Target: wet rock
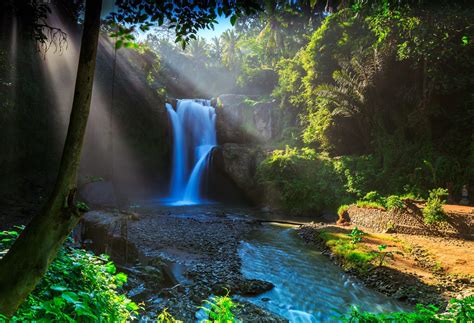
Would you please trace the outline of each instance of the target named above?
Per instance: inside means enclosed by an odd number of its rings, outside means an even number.
[[[269,291],[274,288],[273,284],[269,282],[258,280],[252,279],[250,280],[244,280],[239,286],[237,291],[240,295],[247,296],[256,296],[266,292]]]

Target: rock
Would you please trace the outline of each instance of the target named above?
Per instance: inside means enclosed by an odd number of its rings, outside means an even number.
[[[247,296],[254,296],[259,295],[273,289],[274,285],[272,283],[264,281],[253,279],[249,279],[251,280],[245,280],[238,286],[238,290],[237,291],[240,295]]]
[[[280,131],[279,126],[279,111],[275,100],[268,102],[261,102],[254,104],[250,104],[245,101],[251,97],[243,95],[225,94],[218,97],[218,103],[216,111],[217,116],[216,123],[217,134],[219,143],[238,143],[242,144],[255,143],[265,143],[275,138]]]
[[[229,177],[248,198],[257,204],[261,202],[262,198],[261,188],[256,180],[256,175],[257,167],[261,161],[265,158],[265,153],[261,150],[242,145],[234,144],[224,144],[215,149],[214,155],[213,155],[216,166],[229,176]]]
[[[103,181],[84,184],[79,190],[79,196],[84,202],[90,206],[110,207],[114,208],[118,207],[118,203],[114,188],[112,183]]]

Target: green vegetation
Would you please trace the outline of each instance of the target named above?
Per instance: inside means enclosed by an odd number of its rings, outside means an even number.
[[[358,229],[357,226],[353,228],[350,234],[347,235],[351,238],[351,243],[354,244],[355,244],[362,241],[362,237],[366,234],[363,231]]]
[[[374,314],[369,312],[361,311],[355,307],[352,308],[352,312],[348,315],[344,315],[339,318],[342,322],[356,322],[364,323],[369,322],[373,323],[382,322],[472,322],[474,319],[474,297],[471,296],[461,300],[456,299],[450,300],[450,306],[447,312],[439,314],[439,309],[433,305],[427,306],[417,305],[415,312],[401,312]]]
[[[158,323],[182,323],[182,321],[176,320],[167,310],[167,308],[166,308],[158,315],[157,319]]]
[[[469,35],[473,12],[455,4],[440,1],[428,6],[422,2],[373,1],[359,2],[350,9],[342,10],[326,18],[311,35],[309,43],[301,48],[294,56],[282,58],[276,67],[280,80],[272,95],[281,100],[286,114],[297,114],[302,123],[302,136],[296,146],[292,159],[298,168],[300,163],[317,170],[312,172],[299,171],[287,176],[278,172],[277,168],[286,169],[287,164],[275,160],[275,156],[271,156],[264,162],[265,166],[272,165],[273,173],[264,172],[265,183],[273,182],[282,192],[283,206],[292,211],[315,212],[331,208],[329,201],[322,200],[319,206],[314,205],[315,199],[312,195],[323,191],[338,192],[336,206],[359,200],[359,206],[398,209],[403,207],[400,196],[407,194],[426,198],[426,191],[436,187],[452,187],[454,192],[459,192],[463,183],[472,183],[473,175],[471,166],[474,159],[474,138],[472,134],[473,115],[472,74],[474,67],[472,60],[473,44]],[[293,204],[287,199],[293,186],[298,188],[297,195],[307,197]],[[385,200],[369,200],[362,198],[371,191],[377,191],[383,196],[390,196]],[[315,149],[312,158],[304,157],[306,149]],[[324,179],[329,172],[333,178],[332,182]],[[316,183],[317,189],[304,183]],[[322,160],[327,167],[320,167]]]
[[[220,323],[230,323],[239,322],[235,317],[233,310],[237,309],[237,304],[233,302],[231,298],[227,295],[223,296],[214,296],[209,302],[208,300],[204,301],[206,305],[201,307],[205,312],[209,318],[207,320],[203,320],[203,322],[208,323],[213,323],[211,322]]]
[[[446,189],[438,188],[430,191],[426,204],[422,211],[423,213],[425,223],[431,224],[445,220],[445,214],[443,210],[443,206],[446,201],[446,197],[448,196],[448,192]]]
[[[378,267],[383,266],[385,258],[388,256],[389,257],[393,257],[393,252],[389,251],[384,251],[387,247],[387,245],[383,244],[378,246]]]
[[[285,150],[275,150],[270,158],[266,159],[259,169],[259,175],[262,182],[275,187],[280,194],[276,203],[280,203],[286,208],[290,209],[296,213],[304,213],[313,210],[335,209],[338,202],[344,194],[342,178],[337,173],[334,167],[332,160],[323,156],[318,156],[314,149],[306,148],[299,149],[295,148],[291,148],[287,146]]]
[[[342,264],[345,268],[349,268],[364,271],[369,269],[373,260],[377,256],[364,246],[357,243],[353,243],[353,237],[346,234],[334,233],[322,231],[319,236],[336,256],[340,259]],[[358,238],[360,238],[361,234],[357,234]]]
[[[139,307],[125,296],[118,291],[128,279],[124,273],[116,273],[116,269],[113,263],[109,261],[107,255],[97,256],[83,250],[65,246],[60,251],[57,257],[50,266],[46,274],[36,288],[28,297],[11,319],[11,322],[36,321],[57,321],[66,322],[89,321],[124,322],[131,319],[137,312]],[[19,235],[18,231],[0,231],[0,250],[8,249]]]

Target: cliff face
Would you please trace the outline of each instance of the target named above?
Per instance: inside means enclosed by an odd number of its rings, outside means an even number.
[[[227,175],[245,195],[249,200],[258,205],[266,204],[268,190],[259,183],[257,176],[257,168],[267,155],[267,147],[280,136],[281,131],[279,110],[275,101],[265,102],[254,102],[249,96],[241,95],[226,94],[218,97],[216,110],[217,116],[216,124],[219,146],[214,153],[214,158],[217,167]]]

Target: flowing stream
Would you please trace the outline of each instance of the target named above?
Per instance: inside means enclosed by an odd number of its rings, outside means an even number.
[[[285,317],[292,322],[330,322],[337,321],[336,317],[348,311],[352,305],[371,312],[382,312],[408,310],[407,306],[394,301],[379,293],[365,287],[350,277],[324,255],[303,243],[297,235],[293,228],[267,225],[259,229],[248,239],[241,242],[240,254],[242,261],[242,271],[245,277],[272,282],[276,286],[270,291],[261,295],[247,299],[259,306]]]
[[[215,121],[216,116],[215,109],[211,105],[209,100],[193,99],[178,100],[175,112],[171,104],[166,103],[166,107],[173,129],[173,156],[170,189],[169,196],[161,202],[167,205],[188,205],[203,204],[207,202],[202,197],[201,187],[203,178],[207,173],[208,166],[210,161],[212,149],[217,145]]]

